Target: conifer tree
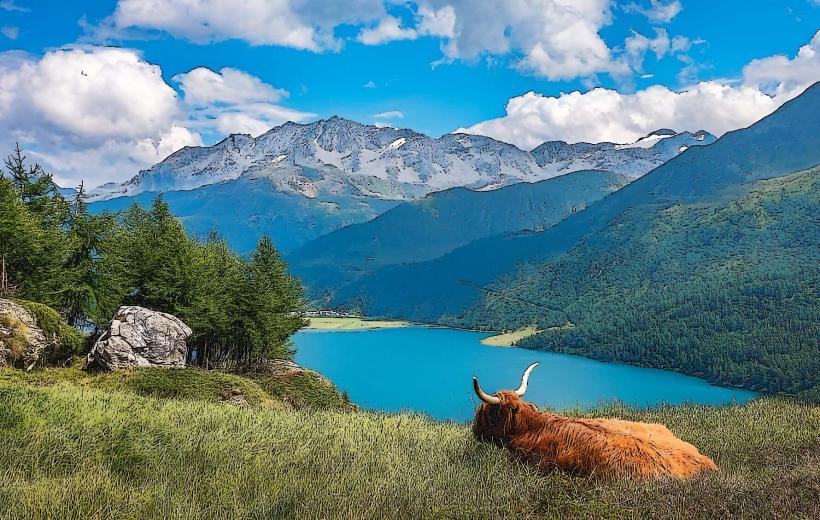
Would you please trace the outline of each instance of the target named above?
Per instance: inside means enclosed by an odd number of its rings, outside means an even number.
[[[260,343],[263,350],[277,357],[286,357],[288,353],[286,345],[287,338],[300,328],[305,325],[303,293],[301,285],[298,281],[287,273],[287,267],[268,236],[262,236],[253,254],[250,266],[251,285],[255,299],[254,306],[257,313],[257,321],[261,335]]]
[[[21,201],[29,207],[31,211],[51,225],[61,225],[67,217],[67,206],[51,174],[47,173],[39,164],[28,165],[18,142],[13,153],[6,158],[5,166],[9,176],[16,189]]]

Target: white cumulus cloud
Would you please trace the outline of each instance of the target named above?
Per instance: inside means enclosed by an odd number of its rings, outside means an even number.
[[[584,93],[578,91],[551,97],[532,92],[510,99],[503,117],[482,122],[459,131],[490,136],[529,149],[549,140],[562,140],[570,142],[631,142],[651,131],[662,127],[692,131],[703,129],[719,135],[731,130],[747,126],[767,115],[820,79],[820,31],[808,44],[800,48],[795,57],[777,56],[752,61],[744,68],[742,81],[733,83],[712,81],[701,82],[685,90],[675,91],[659,85],[628,94],[602,88],[596,88]]]
[[[791,59],[783,55],[774,56],[751,61],[743,70],[743,77],[746,84],[754,85],[769,93],[782,97],[792,97],[814,82],[820,80],[820,31],[817,31],[810,42],[799,49],[795,57]]]
[[[626,59],[634,69],[641,70],[645,55],[649,51],[653,52],[658,60],[663,58],[670,49],[670,40],[666,30],[661,28],[655,28],[656,34],[654,38],[649,38],[638,32],[633,30],[632,35],[626,38],[624,44]],[[677,36],[678,47],[682,42]]]
[[[315,117],[315,114],[303,112],[276,105],[263,103],[254,103],[221,107],[216,107],[209,109],[202,113],[197,113],[191,123],[195,127],[200,127],[213,130],[214,124],[217,134],[244,133],[256,137],[276,126],[288,121],[298,122]]]
[[[172,80],[178,82],[184,94],[183,100],[188,109],[188,125],[205,133],[222,135],[233,133],[245,133],[256,137],[275,126],[287,121],[300,121],[315,116],[278,105],[277,102],[289,96],[286,90],[277,88],[246,72],[231,68],[224,68],[217,72],[204,67],[198,67],[189,72],[175,75]]]
[[[642,14],[647,17],[650,21],[658,23],[668,23],[683,10],[680,0],[673,0],[666,2],[659,0],[650,0],[649,5],[642,5],[632,2],[623,6],[623,9],[627,12],[636,12]]]
[[[196,104],[205,104],[218,102],[231,103],[266,102],[276,102],[288,96],[288,91],[276,88],[245,72],[230,67],[222,68],[218,73],[205,67],[197,67],[189,72],[175,75],[173,79],[179,83],[187,103]]]
[[[603,72],[619,72],[620,64],[613,60],[610,49],[598,32],[610,22],[610,0],[512,0],[501,2],[490,0],[420,0],[418,11],[420,18],[419,31],[425,34],[441,37],[445,61],[458,60],[473,61],[485,55],[521,55],[517,65],[521,70],[553,80],[566,79]]]
[[[417,11],[421,19],[418,29],[421,34],[451,38],[455,37],[456,17],[455,8],[450,5],[446,5],[437,10],[429,6],[422,4]]]
[[[577,91],[554,97],[531,92],[511,99],[508,103],[504,117],[483,122],[461,131],[490,136],[503,141],[510,142],[524,149],[531,149],[546,141],[557,140],[572,142],[632,142],[651,131],[662,128],[693,131],[703,129],[718,134],[747,125],[773,111],[781,103],[753,87],[735,87],[712,82],[703,82],[688,90],[677,93],[659,84],[631,94],[623,94],[613,90],[598,88],[582,93]]]
[[[392,41],[430,38],[439,39],[442,56],[433,66],[460,60],[470,63],[482,59],[497,61],[502,57],[523,72],[551,80],[565,80],[579,77],[591,82],[598,73],[623,78],[634,72],[635,56],[624,56],[618,41],[611,47],[599,33],[612,22],[613,0],[425,0],[402,2],[394,0],[351,0],[344,2],[329,2],[321,0],[139,0],[119,0],[113,14],[89,32],[91,41],[134,37],[143,32],[160,31],[198,43],[239,39],[254,45],[278,45],[316,52],[341,50],[345,38],[354,38],[364,45],[381,45]],[[680,0],[652,0],[647,4],[629,4],[623,9],[641,12],[655,23],[668,23],[681,9]],[[355,36],[346,36],[352,26]],[[625,45],[636,44],[633,37]]]
[[[103,25],[101,34],[110,34],[112,30],[146,29],[162,31],[199,43],[237,39],[244,40],[254,45],[278,45],[314,51],[337,50],[342,43],[334,33],[336,27],[343,24],[369,23],[386,16],[382,0],[351,0],[344,2],[324,2],[316,0],[291,1],[287,0],[160,0],[119,0],[114,13]]]
[[[377,45],[397,40],[412,40],[417,38],[418,34],[414,29],[401,27],[401,23],[397,18],[390,16],[386,16],[380,20],[376,26],[369,28],[364,28],[357,37],[358,41],[366,45]]]
[[[40,58],[15,51],[0,53],[0,146],[7,151],[18,141],[55,173],[58,181],[71,185],[83,178],[90,184],[125,178],[136,173],[137,169],[154,163],[181,146],[200,144],[199,135],[178,124],[180,113],[176,92],[162,80],[159,67],[146,63],[136,51],[106,47],[81,47],[48,52]]]

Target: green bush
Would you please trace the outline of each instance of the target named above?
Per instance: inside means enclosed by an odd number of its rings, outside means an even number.
[[[346,394],[341,394],[333,384],[317,374],[309,372],[305,372],[291,377],[282,379],[265,376],[259,378],[261,385],[272,395],[297,408],[328,409],[342,408],[350,406],[350,401]]]

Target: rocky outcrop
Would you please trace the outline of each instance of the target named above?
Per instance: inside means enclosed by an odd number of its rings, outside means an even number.
[[[261,367],[261,371],[273,378],[282,382],[286,382],[297,376],[307,374],[313,375],[322,380],[330,383],[329,380],[317,372],[307,369],[288,359],[274,358],[262,362]]]
[[[39,325],[36,318],[27,310],[16,302],[5,299],[0,299],[0,366],[18,366],[28,368],[34,365],[48,346],[50,344],[46,335]]]
[[[110,324],[109,328],[97,341],[89,354],[88,365],[112,370],[146,366],[153,366],[171,368],[185,366],[187,352],[186,339],[193,333],[188,326],[175,316],[137,306],[123,306],[117,312]]]

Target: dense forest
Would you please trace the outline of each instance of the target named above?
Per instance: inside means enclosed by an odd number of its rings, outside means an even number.
[[[56,310],[71,325],[94,336],[105,328],[120,305],[138,305],[176,315],[191,327],[194,335],[188,340],[189,350],[198,349],[198,364],[245,369],[269,357],[291,356],[287,338],[304,324],[302,286],[286,272],[286,266],[270,239],[264,236],[247,258],[236,255],[223,238],[214,233],[203,239],[188,236],[179,220],[173,216],[160,195],[147,211],[136,204],[119,213],[89,214],[82,185],[67,200],[53,180],[39,165],[29,165],[19,147],[5,160],[5,170],[0,177],[0,257],[2,261],[0,296],[26,302],[30,309],[44,304]]]
[[[820,401],[820,298],[817,291],[820,260],[820,167],[788,176],[733,187],[701,201],[675,204],[646,204],[633,207],[602,230],[590,236],[556,261],[525,266],[496,282],[480,304],[452,322],[465,325],[510,329],[532,324],[545,331],[521,342],[523,346],[681,371],[706,378],[710,381],[774,393],[796,394]]]

